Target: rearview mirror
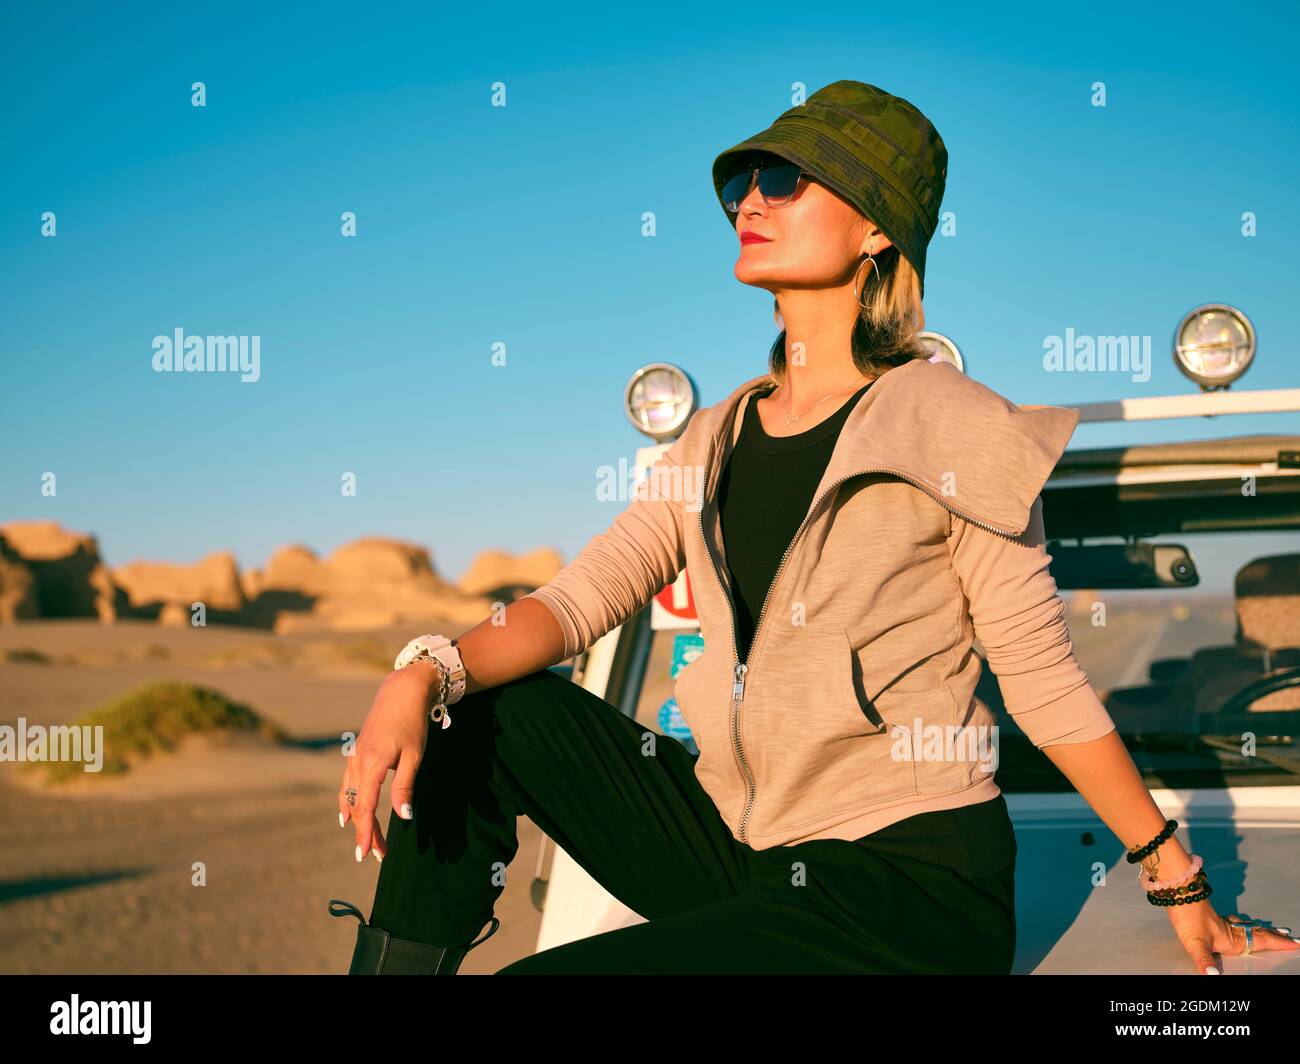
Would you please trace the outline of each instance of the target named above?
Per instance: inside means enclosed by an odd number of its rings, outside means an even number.
[[[1050,541],[1046,547],[1051,559],[1049,569],[1059,589],[1129,589],[1197,586],[1200,576],[1188,551],[1183,545],[1146,543],[1070,546]]]

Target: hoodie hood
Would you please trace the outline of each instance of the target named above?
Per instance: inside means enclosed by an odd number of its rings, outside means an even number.
[[[838,480],[866,472],[883,472],[903,476],[965,519],[1010,536],[1020,536],[1029,528],[1031,508],[1073,434],[1079,415],[1076,410],[1057,406],[1017,405],[945,361],[917,360],[884,372],[864,394],[846,420],[814,498]],[[706,409],[707,456],[723,460],[738,436],[745,404],[771,391],[777,384],[769,373],[741,383],[726,399]]]

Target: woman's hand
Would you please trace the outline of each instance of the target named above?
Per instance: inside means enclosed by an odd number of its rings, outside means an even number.
[[[397,768],[389,798],[393,808],[403,819],[412,819],[413,785],[427,739],[429,722],[428,705],[433,683],[437,680],[437,666],[423,660],[390,673],[381,684],[350,756],[345,758],[346,764],[338,796],[341,827],[351,820],[355,826],[356,847],[355,856],[358,863],[370,852],[380,861],[386,854],[386,845],[377,817],[379,794],[388,771]],[[350,788],[356,789],[355,805],[348,804],[346,791]]]
[[[1215,911],[1207,899],[1190,905],[1168,906],[1168,915],[1177,936],[1200,974],[1221,974],[1212,954],[1237,955],[1244,953],[1246,946],[1246,934],[1244,929],[1229,923]],[[1284,932],[1254,927],[1252,954],[1275,950],[1300,950],[1300,944],[1288,936],[1289,926]]]

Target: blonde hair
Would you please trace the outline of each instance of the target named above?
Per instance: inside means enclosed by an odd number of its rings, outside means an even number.
[[[874,257],[875,265],[859,266],[859,277],[865,272],[865,278],[858,294],[860,304],[865,305],[855,320],[851,337],[852,353],[855,366],[864,376],[877,377],[890,369],[917,359],[927,359],[930,353],[916,336],[924,322],[920,280],[909,261],[892,245]],[[784,383],[786,367],[786,332],[783,327],[773,344],[769,357],[769,373],[779,383]],[[779,303],[773,302],[779,316]]]

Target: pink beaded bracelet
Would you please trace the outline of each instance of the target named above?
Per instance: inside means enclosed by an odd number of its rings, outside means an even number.
[[[1147,879],[1143,880],[1143,886],[1147,892],[1170,889],[1188,884],[1199,872],[1203,863],[1201,857],[1193,855],[1191,866],[1181,875],[1172,879],[1159,881]]]

